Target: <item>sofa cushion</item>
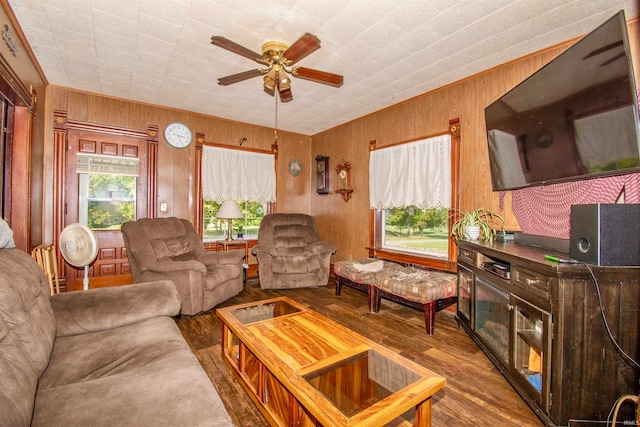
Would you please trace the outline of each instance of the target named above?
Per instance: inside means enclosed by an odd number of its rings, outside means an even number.
[[[294,248],[305,248],[318,239],[315,230],[311,226],[296,224],[277,225],[273,229],[273,245],[276,249],[283,248],[289,249]]]
[[[2,387],[0,387],[0,418],[2,425],[13,426],[28,426],[31,421],[38,378],[35,367],[16,336],[6,322],[0,318],[0,377],[2,381]]]
[[[43,272],[36,262],[27,254],[18,248],[1,249],[0,264],[0,336],[0,376],[2,383],[0,394],[0,420],[3,425],[29,425],[31,420],[38,378],[48,365],[55,337],[56,326],[50,302],[50,289]]]
[[[207,275],[203,277],[204,285],[206,289],[210,290],[230,280],[241,277],[242,271],[242,267],[239,265],[207,265]]]
[[[399,264],[384,260],[380,260],[373,258],[363,258],[351,261],[339,261],[334,264],[334,275],[345,278],[353,282],[365,284],[375,284],[376,282],[378,273],[385,271],[394,271],[404,268]],[[377,264],[382,263],[382,267],[380,270],[371,268],[363,268],[360,266],[369,266],[373,264],[379,265]]]
[[[54,342],[56,326],[53,311],[50,304],[50,289],[43,271],[31,256],[20,250],[15,249],[1,249],[0,268],[0,318],[5,321],[32,362],[39,377],[47,367]]]
[[[221,401],[211,383],[187,345],[173,320],[167,317],[159,317],[131,325],[104,331],[58,338],[55,343],[50,366],[42,377],[36,398],[33,426],[102,425],[108,426],[121,425],[151,426],[174,425],[178,419],[181,425],[231,426],[231,422]],[[128,406],[122,402],[136,402]],[[69,360],[73,365],[73,369],[69,369]]]
[[[406,267],[401,269],[392,271],[383,271],[377,274],[376,286],[385,291],[391,294],[403,297],[409,300],[421,303],[452,297],[457,295],[457,276],[453,274],[436,271],[432,271],[411,267]]]
[[[320,257],[308,251],[305,251],[301,253],[287,256],[279,256],[273,257],[271,269],[274,274],[282,274],[286,273],[291,274],[296,274],[314,272],[319,270],[322,266]]]
[[[178,260],[187,260],[183,259],[185,254],[189,254],[186,259],[196,259],[196,255],[191,255],[192,249],[190,242],[185,236],[180,236],[177,238],[165,238],[151,239],[150,243],[152,247],[157,261],[163,261],[171,259]]]

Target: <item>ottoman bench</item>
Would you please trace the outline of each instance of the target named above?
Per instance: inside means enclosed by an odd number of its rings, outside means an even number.
[[[336,279],[336,296],[340,295],[342,286],[346,285],[367,293],[370,312],[378,313],[380,307],[381,299],[383,298],[421,310],[424,314],[426,330],[427,334],[432,335],[434,330],[435,316],[436,312],[457,302],[457,276],[453,274],[422,269],[414,267],[405,267],[394,262],[368,258],[364,258],[353,261],[341,261],[334,263],[334,275]]]

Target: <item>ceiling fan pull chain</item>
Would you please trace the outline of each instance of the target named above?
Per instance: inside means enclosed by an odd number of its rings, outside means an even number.
[[[277,138],[278,118],[278,97],[276,96],[274,96],[275,102],[275,119],[274,138],[275,142],[274,143],[277,147]]]

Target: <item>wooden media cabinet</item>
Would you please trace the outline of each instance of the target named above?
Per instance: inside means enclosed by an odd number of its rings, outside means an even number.
[[[637,362],[640,358],[640,267],[602,267],[560,263],[545,259],[545,254],[567,259],[567,254],[511,242],[495,242],[491,244],[467,241],[458,241],[458,293],[457,320],[545,424],[551,426],[591,426],[586,422],[605,421],[617,399],[626,394],[638,395],[640,372],[614,344],[611,335],[622,351]],[[633,421],[635,414],[626,414],[621,414]]]

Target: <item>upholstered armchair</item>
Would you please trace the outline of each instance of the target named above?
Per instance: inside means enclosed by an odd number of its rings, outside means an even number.
[[[166,279],[173,280],[182,301],[181,314],[192,315],[208,310],[237,294],[243,289],[243,266],[244,250],[237,250],[222,252],[206,252],[202,241],[191,223],[186,219],[170,218],[145,218],[123,224],[122,231],[132,274],[135,283]]]
[[[258,235],[258,244],[252,248],[252,253],[256,256],[258,263],[258,271],[261,288],[266,289],[291,288],[327,286],[330,268],[330,257],[336,250],[336,246],[328,242],[320,241],[315,222],[311,216],[304,214],[295,214],[278,213],[265,215],[261,222]]]

